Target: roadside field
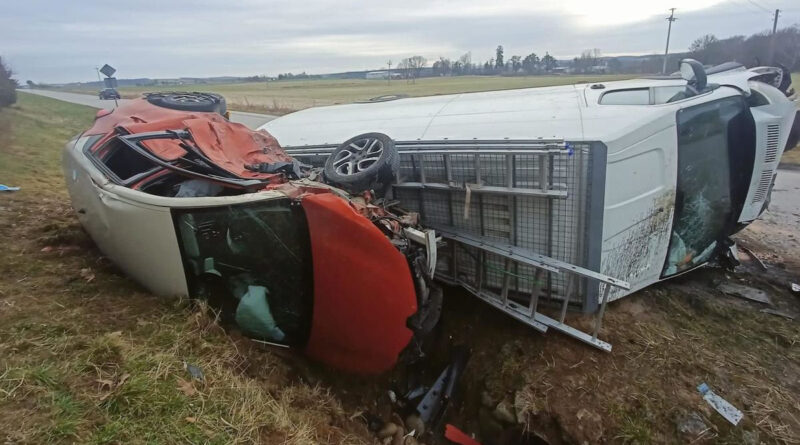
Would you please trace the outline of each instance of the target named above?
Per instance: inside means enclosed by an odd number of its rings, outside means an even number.
[[[619,75],[565,76],[535,76],[513,77],[489,76],[469,76],[422,78],[410,83],[405,80],[394,80],[390,83],[384,80],[348,79],[327,80],[323,79],[303,80],[293,80],[228,84],[202,84],[163,86],[129,87],[120,88],[120,93],[125,97],[137,97],[141,92],[185,90],[220,93],[225,96],[231,109],[241,111],[261,112],[271,114],[281,114],[315,106],[347,103],[390,94],[403,94],[411,96],[425,96],[445,94],[561,85],[588,82],[617,80],[635,77]],[[70,91],[96,94],[95,89],[73,89]]]
[[[60,150],[66,141],[91,124],[95,109],[22,93],[17,105],[0,110],[0,183],[21,186],[22,191],[0,194],[0,342],[0,442],[20,444],[66,443],[290,443],[368,443],[366,427],[361,422],[348,420],[339,401],[326,387],[304,383],[287,360],[257,349],[251,341],[226,333],[215,322],[213,312],[174,298],[156,298],[120,274],[94,246],[79,225],[70,206],[60,168]],[[196,365],[203,373],[202,379],[193,378],[184,365]]]

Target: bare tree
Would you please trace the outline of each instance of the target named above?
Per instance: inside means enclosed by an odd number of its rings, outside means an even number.
[[[470,74],[473,70],[473,66],[471,56],[471,52],[464,53],[459,59],[459,63],[461,64],[462,69],[465,74]]]
[[[412,83],[415,83],[415,79],[420,76],[422,69],[427,65],[427,59],[422,56],[417,55],[404,59],[398,67],[402,66],[406,73],[406,78],[411,80]]]

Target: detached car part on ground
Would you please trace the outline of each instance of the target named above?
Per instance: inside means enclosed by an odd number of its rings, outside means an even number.
[[[419,227],[416,214],[392,211],[392,204],[371,194],[372,180],[359,176],[357,195],[308,178],[316,174],[289,157],[269,134],[226,121],[218,102],[202,96],[157,94],[133,101],[112,111],[99,111],[94,126],[65,146],[63,167],[72,202],[80,221],[102,251],[124,271],[154,293],[164,295],[189,295],[206,299],[253,338],[303,349],[310,357],[345,370],[372,374],[390,369],[410,343],[412,351],[437,321],[441,310],[441,290],[432,281],[436,245],[435,234]],[[373,162],[380,181],[386,165],[391,169],[391,140]]]
[[[446,243],[437,254],[436,279],[461,286],[490,305],[542,332],[553,328],[606,351],[612,346],[598,338],[605,304],[654,283],[678,275],[727,255],[731,236],[765,211],[782,153],[797,142],[796,109],[788,71],[772,67],[746,68],[733,62],[706,70],[698,61],[685,60],[676,75],[646,79],[405,99],[314,108],[283,116],[264,125],[290,155],[306,163],[322,166],[332,158],[337,162],[337,145],[355,135],[378,132],[394,140],[399,154],[399,177],[390,192],[406,209],[420,213],[422,226],[436,230]],[[569,307],[597,316],[589,334],[564,323]],[[545,305],[553,307],[548,317],[538,310]]]

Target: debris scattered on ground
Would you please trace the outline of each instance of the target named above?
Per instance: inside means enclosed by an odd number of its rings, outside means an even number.
[[[451,424],[447,424],[445,430],[445,438],[450,441],[457,444],[464,445],[480,445],[480,443],[475,440],[471,437],[456,427]]]
[[[791,290],[796,293],[800,293],[800,285],[799,285],[796,283],[791,283]]]
[[[790,320],[794,320],[795,316],[786,312],[783,311],[770,308],[764,308],[766,309],[761,309],[760,313],[761,312],[769,314],[786,318]]]
[[[723,283],[718,286],[718,290],[724,293],[757,302],[768,304],[772,304],[771,300],[767,293],[759,289],[734,283]]]
[[[767,268],[765,264],[753,251],[748,248],[744,246],[739,244],[739,247],[747,253],[762,269],[763,270],[767,270]]]
[[[688,436],[693,439],[696,438],[706,432],[709,428],[706,424],[702,416],[698,413],[693,411],[689,414],[680,420],[678,427],[679,432]]]
[[[435,426],[442,418],[454,393],[458,381],[462,374],[468,359],[468,354],[464,348],[455,348],[453,354],[453,359],[448,367],[444,369],[433,385],[416,407],[416,412],[423,423],[431,427]]]
[[[184,362],[184,367],[194,380],[204,381],[204,375],[202,371],[198,366]]]
[[[12,187],[1,184],[0,185],[0,192],[12,192],[19,191],[20,189],[20,187]]]
[[[733,425],[737,425],[743,416],[742,412],[727,401],[712,391],[706,383],[701,383],[697,388],[707,403]]]

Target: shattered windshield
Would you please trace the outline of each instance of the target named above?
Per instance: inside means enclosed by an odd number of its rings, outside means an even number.
[[[268,341],[299,345],[306,340],[310,323],[313,289],[309,235],[305,216],[300,206],[292,206],[289,199],[277,199],[259,203],[202,209],[174,210],[190,294],[208,300],[212,306],[222,310],[223,317],[232,318],[245,334]]]
[[[727,236],[732,214],[739,205],[738,186],[732,182],[731,165],[738,166],[740,147],[745,138],[739,132],[745,125],[743,117],[748,110],[739,96],[707,103],[681,110],[678,114],[678,168],[675,207],[670,245],[663,275],[668,276],[690,269],[707,261],[711,257],[719,242]]]

